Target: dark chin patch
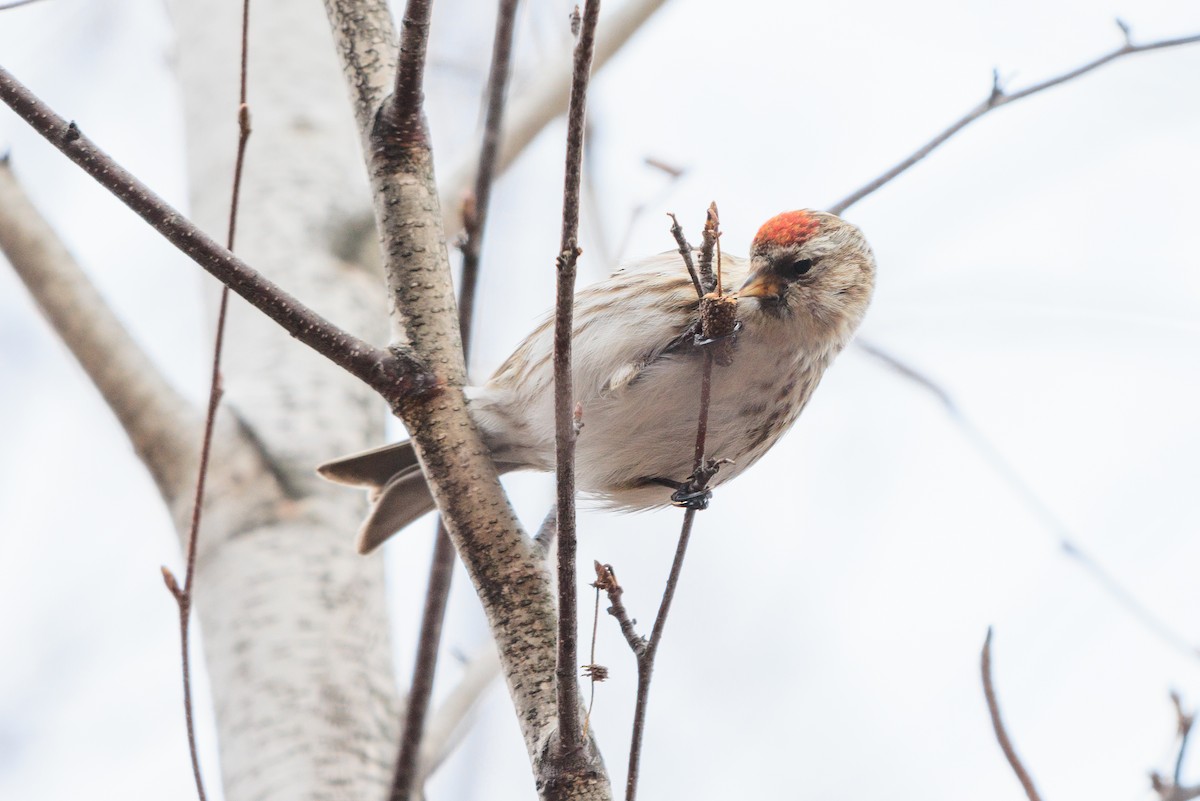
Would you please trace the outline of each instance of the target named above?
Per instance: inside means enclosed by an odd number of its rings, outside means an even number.
[[[772,317],[781,318],[790,314],[791,310],[783,295],[777,295],[775,296],[765,296],[755,298],[761,311]]]

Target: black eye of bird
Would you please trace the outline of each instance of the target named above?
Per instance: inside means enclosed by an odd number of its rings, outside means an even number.
[[[786,277],[793,278],[797,278],[806,274],[810,271],[814,264],[814,260],[810,259],[798,259],[784,265],[783,273]]]

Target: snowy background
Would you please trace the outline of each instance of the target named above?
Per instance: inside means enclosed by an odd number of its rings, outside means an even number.
[[[988,624],[995,626],[996,679],[1010,731],[1047,799],[1149,799],[1147,770],[1168,770],[1174,756],[1171,687],[1200,702],[1200,556],[1200,46],[1124,59],[1076,82],[996,112],[847,215],[870,237],[880,263],[878,292],[861,334],[931,376],[957,401],[966,429],[929,393],[856,348],[841,357],[792,434],[745,478],[723,489],[700,520],[656,671],[643,766],[643,798],[1014,799],[1020,792],[994,742],[978,681],[978,654]],[[675,211],[694,238],[709,200],[720,202],[726,250],[743,253],[758,224],[782,209],[830,204],[901,158],[986,95],[994,66],[1014,90],[1077,65],[1121,42],[1113,17],[1126,18],[1140,41],[1200,32],[1200,6],[1176,2],[798,3],[673,0],[595,80],[583,280],[602,276],[611,260],[671,248],[663,211]],[[180,705],[175,608],[157,568],[180,563],[175,537],[157,494],[104,405],[9,270],[0,268],[0,745],[0,800],[189,798],[193,792]],[[0,15],[0,62],[174,204],[186,204],[179,101],[170,75],[171,24],[158,3],[48,0]],[[4,110],[0,112],[0,148],[139,340],[193,399],[207,389],[206,277]],[[561,187],[562,123],[551,126],[499,182],[491,218],[473,374],[484,378],[550,304]],[[473,2],[448,0],[435,15],[428,96],[440,164],[475,146],[491,32]],[[596,559],[615,565],[633,615],[651,621],[674,547],[678,512],[621,517],[592,512],[581,517],[580,564]],[[528,765],[504,688],[495,686],[481,708],[477,727],[431,788],[430,798],[533,798]],[[613,776],[623,776],[634,684],[633,662],[612,620],[602,619],[598,658],[614,675],[599,691],[593,722]],[[430,540],[427,523],[391,545],[398,672],[407,677]],[[566,2],[542,0],[523,9],[514,95],[531,84],[547,58],[566,47]],[[451,653],[470,653],[485,642],[476,600],[460,573],[445,639]],[[1060,546],[1064,536],[1104,567],[1171,636],[1148,625]],[[519,475],[510,482],[523,519],[535,526],[551,497],[545,477]],[[199,721],[210,794],[220,797],[211,715],[202,695]],[[687,170],[677,182],[643,163],[649,155]],[[1058,523],[1004,478],[1006,463]],[[452,684],[460,667],[444,659],[439,691]],[[591,592],[582,576],[581,614],[590,628]],[[1198,757],[1185,764],[1184,781],[1200,781]]]

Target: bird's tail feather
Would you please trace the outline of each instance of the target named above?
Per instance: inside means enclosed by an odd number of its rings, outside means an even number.
[[[411,441],[405,441],[346,456],[318,466],[317,473],[331,482],[367,489],[371,507],[358,532],[356,544],[359,552],[367,555],[394,534],[424,514],[434,510],[436,506],[422,472]],[[520,469],[521,465],[497,461],[496,468],[501,474]]]
[[[358,532],[356,544],[359,552],[365,554],[372,551],[394,534],[422,515],[434,509],[435,505],[424,478],[411,442],[407,441],[388,445],[348,456],[321,465],[316,469],[322,477],[333,482],[368,489],[371,505],[369,512]]]

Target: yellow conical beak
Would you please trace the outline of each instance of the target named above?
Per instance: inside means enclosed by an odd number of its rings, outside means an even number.
[[[772,271],[760,270],[753,274],[737,292],[738,297],[778,297],[783,294],[785,287],[785,282]]]

